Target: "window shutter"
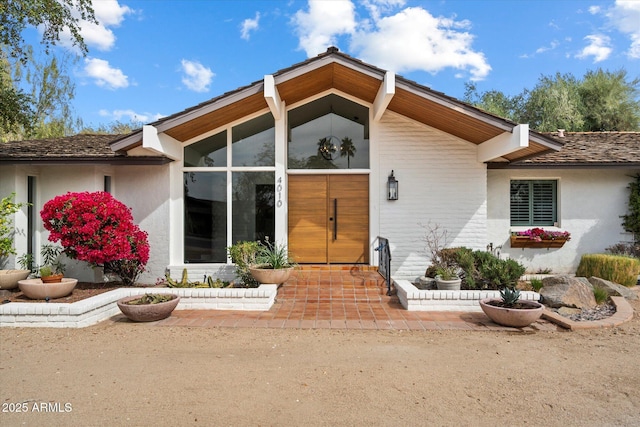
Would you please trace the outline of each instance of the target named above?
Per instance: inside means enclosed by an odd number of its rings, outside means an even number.
[[[542,180],[538,181],[520,180],[512,180],[510,187],[510,213],[511,225],[544,226],[553,226],[557,221],[557,181],[553,180]]]
[[[510,207],[511,225],[526,225],[530,224],[530,192],[529,183],[525,181],[511,181],[510,200]]]

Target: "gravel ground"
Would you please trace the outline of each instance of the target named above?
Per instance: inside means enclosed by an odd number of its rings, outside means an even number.
[[[232,426],[351,426],[362,425],[387,426],[410,425],[475,426],[516,425],[543,426],[640,426],[640,335],[639,302],[634,301],[635,319],[616,328],[583,331],[522,333],[445,331],[410,332],[404,331],[234,329],[169,327],[108,321],[85,329],[0,329],[0,384],[2,407],[0,426],[100,426],[104,425],[167,426],[225,425]]]

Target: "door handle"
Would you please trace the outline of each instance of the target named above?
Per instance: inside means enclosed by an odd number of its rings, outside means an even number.
[[[334,237],[333,235],[334,240],[337,240],[338,222],[338,202],[337,198],[335,199],[334,200],[334,228],[333,226],[334,230]]]

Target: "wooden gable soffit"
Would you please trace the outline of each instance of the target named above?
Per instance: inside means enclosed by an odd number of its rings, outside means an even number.
[[[519,124],[513,128],[512,132],[505,132],[494,137],[480,144],[477,150],[477,160],[481,163],[487,162],[506,155],[518,150],[529,147],[529,124]]]
[[[158,133],[158,130],[154,126],[148,125],[144,125],[143,129],[142,148],[146,149],[165,156],[173,160],[179,160],[182,156],[181,143],[175,139],[163,133]]]
[[[275,120],[279,120],[282,116],[283,112],[283,108],[281,98],[277,88],[275,84],[275,80],[273,75],[264,75],[264,97]]]
[[[387,71],[377,93],[373,106],[373,117],[374,121],[379,121],[386,110],[391,100],[395,94],[395,73]]]

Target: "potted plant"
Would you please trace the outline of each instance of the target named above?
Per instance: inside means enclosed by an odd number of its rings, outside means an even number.
[[[131,320],[137,322],[147,322],[161,320],[170,316],[172,312],[177,306],[180,300],[179,294],[162,294],[148,294],[125,297],[117,301],[117,304],[122,313]]]
[[[442,265],[436,267],[436,284],[438,290],[460,290],[461,280],[458,274],[458,269],[453,266]]]
[[[11,225],[12,221],[12,216],[19,211],[24,204],[14,202],[15,192],[10,195],[0,199],[0,266],[3,266],[7,261],[7,256],[16,254],[13,244],[13,235],[14,231]],[[27,269],[18,270],[12,269],[2,269],[0,272],[0,290],[8,290],[18,287],[18,281],[26,279],[31,272]]]
[[[24,268],[32,268],[31,272],[37,277],[18,281],[18,286],[25,296],[32,299],[44,299],[46,300],[60,298],[69,295],[73,290],[77,284],[77,279],[69,278],[64,278],[64,274],[65,266],[60,259],[62,252],[62,248],[58,246],[48,244],[41,247],[41,254],[43,262],[42,266],[34,266],[32,254],[24,254],[17,262]]]
[[[544,310],[544,306],[540,302],[520,300],[520,291],[512,287],[506,287],[500,291],[501,299],[486,299],[480,300],[480,305],[485,314],[494,322],[504,326],[520,328],[528,326],[540,318]]]
[[[290,257],[287,249],[285,245],[280,245],[276,243],[271,243],[267,240],[264,244],[259,244],[255,258],[255,264],[250,266],[249,270],[253,278],[260,283],[267,284],[275,284],[280,285],[288,279],[294,267],[293,261]]]
[[[250,267],[256,264],[256,258],[260,244],[258,241],[241,241],[227,248],[228,254],[231,260],[235,265],[235,272],[242,282],[244,287],[249,288],[254,288],[258,287],[260,283],[253,277],[250,271]]]
[[[510,240],[510,246],[513,248],[561,248],[565,243],[571,239],[571,234],[567,231],[551,231],[536,227],[523,231],[516,231],[511,233]]]

